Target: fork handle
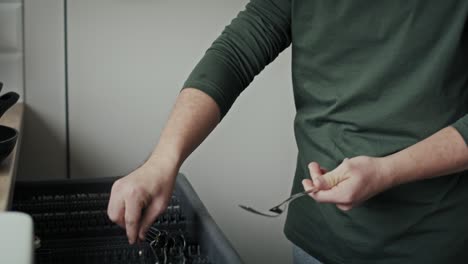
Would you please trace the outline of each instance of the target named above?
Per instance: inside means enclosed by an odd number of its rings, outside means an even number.
[[[309,193],[316,191],[316,189],[314,188],[312,189],[297,193],[293,195],[292,195],[284,201],[278,205],[276,206],[278,207],[288,202],[290,202],[296,199],[308,194]]]

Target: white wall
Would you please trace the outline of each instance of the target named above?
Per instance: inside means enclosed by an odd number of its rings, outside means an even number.
[[[68,116],[71,178],[125,175],[143,162],[154,146],[172,105],[187,75],[222,29],[245,5],[248,0],[205,0],[193,1],[171,0],[159,1],[87,0],[69,1],[67,11],[68,27],[64,29],[68,36]],[[189,159],[182,168],[209,211],[247,263],[291,263],[291,246],[282,233],[284,218],[266,219],[243,212],[236,206],[241,202],[264,208],[271,206],[289,195],[294,170],[296,154],[292,128],[294,112],[290,73],[290,54],[288,50],[261,74],[235,104],[232,110],[215,131]],[[48,22],[55,34],[51,38],[55,52],[48,50],[56,58],[53,70],[41,70],[51,79],[43,79],[37,88],[27,85],[27,90],[44,88],[48,95],[54,92],[64,81],[60,72],[60,31],[55,24],[61,17],[52,15]],[[52,104],[39,109],[36,119],[41,119],[52,135],[59,135],[54,155],[60,156],[62,151],[65,120],[58,122],[63,100],[57,97],[48,101]],[[24,177],[63,172],[64,161],[59,158],[56,165],[38,166]],[[42,106],[40,94],[36,91],[36,107]],[[63,5],[56,3],[52,13],[56,14]],[[30,143],[40,147],[36,142],[42,139],[37,137]],[[33,60],[31,71],[38,68]],[[55,79],[53,71],[59,72]]]

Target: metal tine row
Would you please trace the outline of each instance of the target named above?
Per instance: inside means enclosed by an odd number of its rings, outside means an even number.
[[[149,243],[151,249],[156,260],[156,264],[166,264],[169,260],[171,264],[172,263],[177,263],[186,264],[186,258],[184,254],[187,244],[185,237],[182,232],[172,232],[170,233],[164,230],[160,230],[152,226],[148,231],[146,235],[146,242]]]
[[[148,231],[145,239],[147,243],[153,244],[158,247],[180,247],[184,250],[186,249],[187,243],[184,235],[182,231],[180,230],[177,232],[170,232],[163,230],[162,231],[153,226],[148,230]]]

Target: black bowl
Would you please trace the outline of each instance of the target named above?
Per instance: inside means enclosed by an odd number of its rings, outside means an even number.
[[[17,130],[13,128],[0,125],[0,162],[4,162],[2,161],[7,158],[14,148],[17,140],[18,134]]]

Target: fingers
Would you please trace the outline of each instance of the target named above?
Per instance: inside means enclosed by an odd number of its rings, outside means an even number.
[[[354,205],[351,203],[344,203],[344,201],[349,201],[345,199],[344,199],[343,195],[336,191],[336,189],[331,189],[335,191],[327,190],[323,190],[316,192],[309,193],[309,197],[310,196],[313,198],[318,202],[323,203],[335,203],[337,207],[338,208],[343,211],[348,211],[352,209]],[[304,179],[302,182],[305,191],[306,190],[310,190],[314,188],[315,188],[311,180],[309,179]]]
[[[318,163],[314,162],[311,162],[308,166],[310,174],[313,184],[318,190],[325,189],[327,185],[326,184],[326,183],[322,177],[323,174],[321,169]]]
[[[177,172],[172,166],[167,166],[162,163],[157,162],[155,163],[146,163],[130,174],[116,181],[113,186],[108,206],[108,215],[111,221],[126,229],[126,233],[130,244],[135,243],[139,237],[144,239],[144,235],[156,218],[164,209],[170,199],[174,186]]]
[[[317,192],[313,192],[309,194],[313,199],[320,203],[331,203],[336,204],[337,208],[338,208],[343,211],[348,211],[352,209],[355,205],[353,202],[352,197],[343,192],[340,187],[336,187],[328,190],[321,190]],[[310,183],[306,183],[304,179],[303,184],[304,186]]]
[[[310,162],[308,166],[311,178],[314,180],[323,174],[321,171],[319,164],[316,162]]]
[[[165,203],[163,198],[159,199],[152,199],[149,197],[144,197],[140,191],[133,191],[125,195],[125,201],[122,197],[122,190],[116,187],[112,192],[108,207],[108,215],[111,220],[126,230],[127,237],[130,244],[134,244],[139,237],[142,241],[143,240],[148,229],[158,216],[165,208]],[[150,201],[151,202],[142,215],[143,209],[145,209],[145,204]]]
[[[125,208],[124,203],[124,202],[120,197],[117,191],[119,183],[118,184],[118,181],[113,184],[111,193],[107,210],[107,213],[110,220],[118,225],[123,228],[125,228],[124,215]]]
[[[150,198],[150,195],[144,195],[145,191],[137,186],[132,186],[127,182],[119,180],[114,183],[112,188],[108,206],[108,215],[111,221],[126,229],[126,233],[130,244],[132,244],[136,241],[139,228],[141,213],[145,205]]]
[[[319,166],[319,164],[315,162],[311,162],[308,166],[310,174],[311,177],[314,185],[318,190],[326,190],[330,189],[338,184],[343,178],[340,174],[335,172],[335,170],[329,172],[325,169]]]
[[[304,179],[303,181],[302,179],[302,184],[304,188],[305,191],[310,190],[314,188],[316,188],[313,183],[312,180],[308,179]]]
[[[344,196],[342,193],[341,188],[336,187],[328,190],[321,190],[315,193],[311,193],[310,196],[312,196],[317,202],[324,203],[346,204],[349,202]]]
[[[144,240],[145,238],[146,233],[151,226],[159,215],[164,211],[166,207],[162,201],[156,199],[152,201],[152,202],[146,209],[141,219],[138,234],[138,236],[140,240]]]
[[[125,212],[124,202],[122,201],[113,201],[113,204],[109,203],[109,205],[107,211],[109,219],[120,227],[125,228],[124,212]]]
[[[350,189],[346,181],[347,177],[343,171],[338,167],[329,173],[316,162],[311,162],[308,166],[310,174],[312,180],[306,179],[302,181],[303,186],[306,191],[316,187],[318,191],[310,193],[309,194],[315,201],[322,203],[334,203],[341,210],[345,211],[350,210],[353,206],[353,197],[350,196]]]
[[[334,187],[348,178],[348,176],[345,169],[349,159],[345,158],[342,164],[333,170],[329,172],[325,169],[319,166],[319,164],[315,162],[311,162],[308,167],[313,182],[316,187],[320,190],[325,190],[330,189]]]
[[[140,219],[142,210],[144,207],[144,202],[138,199],[134,196],[129,196],[125,202],[125,227],[127,236],[130,244],[135,243],[140,225]]]

